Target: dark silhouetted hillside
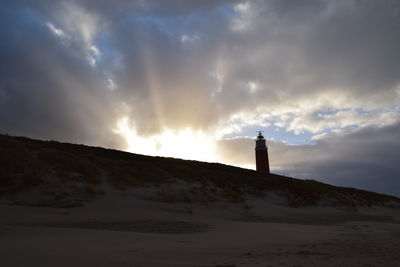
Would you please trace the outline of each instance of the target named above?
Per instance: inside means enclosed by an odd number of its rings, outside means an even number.
[[[301,180],[272,174],[268,176],[261,175],[251,170],[215,163],[208,163],[170,158],[146,156],[114,150],[52,141],[42,141],[21,137],[14,137],[6,135],[0,135],[0,197],[6,198],[15,204],[26,204],[23,200],[25,196],[35,197],[37,201],[31,204],[47,206],[73,206],[104,194],[104,186],[111,186],[118,190],[124,190],[140,187],[151,187],[162,188],[157,192],[158,200],[171,202],[180,201],[192,202],[196,201],[211,202],[221,200],[235,202],[244,202],[247,196],[254,196],[262,198],[272,192],[286,200],[289,206],[296,207],[311,205],[337,205],[341,206],[372,205],[389,205],[389,203],[400,203],[399,198],[352,188],[338,187],[311,180]],[[181,190],[173,191],[162,189],[164,185],[178,184],[183,183],[188,186]]]

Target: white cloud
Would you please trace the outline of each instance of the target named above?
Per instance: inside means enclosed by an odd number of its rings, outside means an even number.
[[[250,25],[252,23],[251,18],[252,14],[251,6],[250,2],[245,2],[241,3],[235,4],[233,8],[236,13],[236,15],[232,20],[232,29],[235,31],[243,31],[247,29]]]
[[[50,30],[51,31],[56,35],[59,37],[69,39],[69,37],[65,34],[63,30],[55,27],[52,23],[48,22],[47,21],[46,25]]]
[[[399,119],[399,113],[385,110],[372,111],[366,111],[346,110],[344,111],[339,111],[329,114],[316,113],[303,114],[292,119],[284,123],[288,130],[298,133],[306,131],[316,134],[325,131],[337,130],[353,126],[357,128],[372,127],[384,127],[396,123]]]
[[[256,83],[252,81],[250,82],[248,82],[248,90],[251,91],[249,92],[253,94],[257,92],[259,88],[257,84],[258,83]]]
[[[272,125],[267,121],[268,117],[269,119],[268,114],[264,114],[256,112],[240,112],[231,115],[228,119],[219,121],[213,129],[218,139],[220,139],[227,135],[235,133],[237,134],[241,133],[243,129],[249,126],[266,127]]]
[[[114,81],[112,78],[107,78],[106,80],[106,84],[107,88],[111,91],[115,91],[114,90],[118,89],[117,83],[116,85]]]
[[[101,51],[95,44],[95,39],[100,29],[104,26],[100,18],[96,13],[90,12],[75,2],[63,2],[57,6],[57,9],[53,18],[61,28],[57,28],[51,23],[46,24],[51,31],[58,36],[69,42],[74,44],[73,47],[78,47],[84,55],[83,56],[91,66],[95,66],[101,55]]]
[[[250,9],[250,3],[248,2],[241,2],[243,3],[239,3],[235,5],[234,6],[234,10],[239,13],[244,14],[248,13]]]
[[[192,43],[200,39],[201,38],[197,35],[191,35],[183,34],[182,36],[181,34],[181,39],[180,39],[182,43]]]
[[[99,16],[95,13],[90,12],[84,9],[84,8],[73,2],[63,2],[58,12],[60,23],[72,34],[74,34],[75,38],[79,39],[86,45],[88,50],[90,50],[94,39],[98,31],[101,22]]]

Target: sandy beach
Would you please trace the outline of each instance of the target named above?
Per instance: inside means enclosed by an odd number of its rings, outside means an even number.
[[[4,203],[0,205],[0,254],[2,266],[215,266],[394,266],[400,266],[400,213],[398,208],[370,207],[349,208],[343,207],[315,207],[291,208],[255,198],[248,201],[251,207],[225,202],[218,202],[210,204],[165,203],[141,198],[135,193],[116,193],[97,198],[81,207],[63,209],[43,207],[12,206]]]

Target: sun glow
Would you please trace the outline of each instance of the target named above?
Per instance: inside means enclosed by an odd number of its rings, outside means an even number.
[[[216,139],[212,136],[210,136],[201,131],[195,131],[190,128],[186,128],[178,130],[165,129],[162,133],[145,137],[137,135],[137,131],[134,125],[130,124],[128,118],[125,117],[120,119],[114,132],[124,137],[128,144],[128,151],[135,153],[157,156],[161,156],[178,158],[214,162],[218,160],[216,154]]]

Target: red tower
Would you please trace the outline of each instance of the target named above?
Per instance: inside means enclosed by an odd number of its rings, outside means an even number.
[[[266,145],[266,141],[264,137],[262,135],[260,130],[259,134],[256,140],[255,154],[256,156],[256,168],[257,172],[262,173],[268,174],[270,173],[269,164],[268,153],[268,149]]]

